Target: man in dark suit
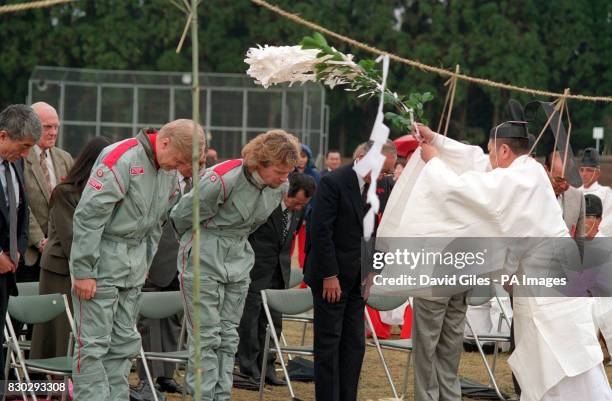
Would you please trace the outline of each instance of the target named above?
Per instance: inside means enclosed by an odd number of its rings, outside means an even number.
[[[342,163],[342,159],[340,151],[335,149],[331,149],[326,153],[325,160],[325,168],[321,172],[321,176],[326,175],[340,167]]]
[[[240,339],[237,355],[241,372],[259,382],[267,321],[262,305],[260,291],[264,289],[283,289],[288,287],[291,267],[291,251],[294,235],[302,225],[304,208],[314,194],[316,185],[314,178],[302,173],[293,173],[289,179],[290,185],[289,190],[281,203],[272,213],[266,222],[256,231],[250,235],[249,240],[255,254],[255,263],[250,274],[251,280],[243,313],[238,331]],[[265,374],[266,382],[273,385],[281,385],[285,383],[276,376],[274,366],[275,355],[271,352]],[[273,322],[279,337],[282,327],[282,314],[271,312]]]
[[[351,164],[339,168],[322,178],[315,196],[310,225],[310,244],[305,269],[305,281],[312,289],[314,301],[314,354],[316,400],[330,401],[355,401],[365,348],[365,338],[363,318],[365,301],[362,295],[362,276],[361,255],[364,215],[368,208],[364,200],[370,184],[369,176],[364,179],[357,175]],[[391,189],[391,181],[382,175],[392,175],[396,158],[396,149],[391,141],[381,149],[386,158],[381,175],[376,183],[378,196],[380,200],[380,217],[384,211]],[[363,157],[373,144],[368,141],[356,154],[357,160]]]
[[[10,105],[0,113],[0,261],[0,324],[0,343],[4,342],[3,330],[9,295],[17,295],[15,272],[21,257],[27,249],[28,215],[28,205],[24,190],[23,169],[23,164],[20,160],[28,155],[29,150],[36,142],[41,134],[42,128],[39,119],[30,107],[23,105]],[[0,346],[0,366],[4,366],[4,360],[2,348]],[[2,372],[0,378],[4,379]]]

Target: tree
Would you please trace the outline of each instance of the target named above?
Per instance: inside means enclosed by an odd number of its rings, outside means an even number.
[[[396,54],[453,70],[457,63],[466,74],[514,84],[562,92],[567,86],[575,93],[610,95],[612,91],[612,6],[608,0],[511,1],[445,0],[435,2],[412,0],[274,0],[275,4],[336,31]],[[36,65],[89,68],[176,71],[189,71],[190,40],[185,41],[184,51],[177,55],[174,51],[186,17],[166,0],[82,0],[67,5],[0,16],[0,50],[4,60],[0,65],[0,106],[25,101],[28,77]],[[206,0],[199,7],[201,68],[205,72],[245,72],[244,56],[248,48],[257,44],[295,44],[310,31],[247,1]],[[466,83],[459,81],[450,128],[450,135],[478,143],[485,142],[489,128],[503,119],[503,108],[508,99],[516,98],[525,103],[535,97]],[[341,148],[346,156],[370,134],[377,101],[355,100],[340,89],[328,91],[327,100],[331,108],[330,129],[330,146]],[[425,107],[431,126],[436,127],[444,103],[446,79],[392,62],[389,85],[399,93],[432,91],[437,97]],[[573,121],[573,144],[581,147],[591,143],[591,126],[600,125],[612,136],[612,105],[573,101],[569,103]],[[329,42],[339,50],[363,58],[371,55],[328,37]],[[405,10],[398,25],[396,9]]]

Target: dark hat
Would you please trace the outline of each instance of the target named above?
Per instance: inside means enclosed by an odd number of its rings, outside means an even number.
[[[529,139],[527,126],[527,122],[523,121],[508,121],[498,125],[490,130],[490,138],[516,138]]]
[[[531,134],[528,134],[528,146],[530,150],[532,149],[535,143],[536,139],[535,135]],[[532,155],[536,156],[536,149],[534,148],[532,152]]]
[[[585,216],[594,216],[600,218],[602,217],[602,213],[603,209],[601,199],[597,196],[593,194],[586,194],[585,197]]]
[[[594,148],[585,148],[583,154],[581,162],[581,166],[584,167],[599,167],[600,163],[599,162],[599,155],[596,149]]]

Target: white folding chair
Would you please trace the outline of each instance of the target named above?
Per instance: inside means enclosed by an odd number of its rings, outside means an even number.
[[[290,394],[291,400],[295,399],[295,395],[283,356],[283,354],[288,354],[310,356],[314,356],[313,346],[295,346],[281,345],[275,329],[270,311],[273,310],[284,315],[298,315],[313,309],[313,302],[311,290],[307,288],[304,289],[271,290],[271,289],[261,291],[262,303],[268,322],[263,353],[259,393],[259,400],[263,401],[263,394],[267,364],[268,354],[270,350],[270,337],[272,337],[274,346],[272,350],[276,352],[281,365]]]
[[[142,292],[140,300],[140,316],[149,319],[162,319],[171,317],[183,311],[183,305],[179,291],[168,291],[164,292]],[[188,351],[182,349],[182,340],[184,325],[183,325],[177,351],[163,352],[145,352],[141,344],[139,357],[142,361],[146,376],[153,394],[155,401],[158,401],[157,393],[153,381],[148,364],[148,360],[154,360],[179,364],[186,366],[188,362]],[[184,383],[181,401],[186,398],[186,383]]]
[[[466,324],[472,334],[464,336],[466,339],[473,340],[480,354],[489,378],[489,387],[495,390],[498,397],[502,400],[506,400],[499,387],[495,378],[495,370],[498,354],[499,344],[505,342],[510,342],[510,335],[501,332],[503,323],[506,322],[509,329],[510,322],[501,301],[498,296],[498,290],[493,286],[478,294],[473,291],[468,294],[466,301],[469,306],[479,306],[489,302],[492,298],[498,303],[501,311],[499,319],[497,331],[476,333],[470,317],[466,314]],[[483,343],[490,343],[494,343],[493,360],[491,366],[489,363],[482,346]]]
[[[407,363],[404,375],[403,393],[402,397],[406,394],[407,390],[408,375],[413,347],[411,339],[387,340],[380,340],[377,336],[367,307],[365,309],[366,322],[372,334],[372,342],[368,342],[367,346],[372,346],[376,347],[378,353],[394,396],[397,400],[399,398],[389,369],[381,349],[386,349],[398,351],[407,352]],[[392,296],[370,295],[367,301],[367,305],[371,308],[377,311],[387,311],[392,310],[406,303],[408,296]]]
[[[68,377],[72,376],[72,355],[73,341],[76,332],[73,318],[70,311],[66,294],[49,294],[45,295],[36,295],[9,297],[8,313],[5,318],[9,339],[8,354],[12,354],[10,358],[12,367],[21,370],[26,383],[30,388],[31,384],[29,372],[35,372],[64,378],[64,391],[62,391],[62,401],[66,400],[68,389]],[[59,357],[39,359],[26,358],[12,323],[11,318],[27,324],[37,324],[49,322],[62,314],[65,313],[69,321],[71,329],[67,355]],[[37,401],[37,397],[34,391],[30,391],[33,400]]]

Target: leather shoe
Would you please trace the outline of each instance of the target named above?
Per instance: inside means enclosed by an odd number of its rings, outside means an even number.
[[[258,367],[252,366],[240,366],[240,373],[241,373],[251,378],[256,382],[258,383],[260,380],[260,371]]]
[[[286,381],[277,377],[276,372],[274,366],[271,366],[266,369],[265,380],[265,382],[273,386],[282,386],[286,385]]]
[[[149,385],[148,381],[143,380],[135,387],[130,387],[130,393],[129,397],[130,401],[152,401],[155,399],[153,395],[152,391],[157,391],[158,401],[165,401],[166,399],[164,395],[159,392],[155,389],[151,389]]]
[[[182,394],[183,390],[182,386],[177,383],[174,378],[162,377],[157,377],[156,381],[160,391],[168,393],[175,393]]]

